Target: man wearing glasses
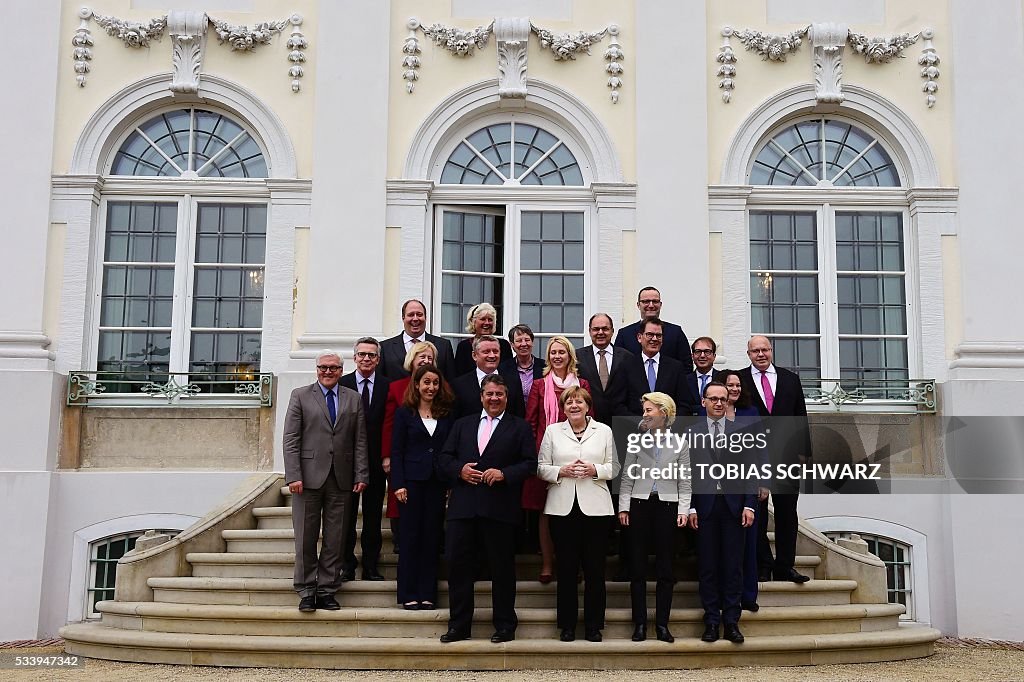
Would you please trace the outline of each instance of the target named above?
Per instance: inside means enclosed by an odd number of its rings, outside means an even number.
[[[342,553],[346,535],[345,512],[353,493],[362,493],[369,481],[366,429],[359,393],[339,385],[342,367],[341,355],[332,351],[322,351],[316,358],[317,381],[311,385],[294,389],[291,394],[284,423],[283,448],[286,481],[292,496],[292,517],[296,549],[294,587],[300,598],[299,611],[340,610],[335,594],[341,585]],[[323,539],[319,554],[317,548],[322,526]]]
[[[638,294],[637,307],[641,315],[639,321],[621,328],[614,342],[614,346],[623,348],[636,355],[640,354],[642,343],[637,341],[645,321],[661,317],[662,302],[659,290],[651,286],[642,288]],[[684,364],[684,373],[692,371],[691,351],[688,339],[680,326],[669,322],[662,321],[664,338],[661,350],[661,354]]]
[[[356,541],[356,523],[360,498],[362,502],[362,533],[360,537],[362,552],[362,580],[381,581],[385,579],[378,569],[378,562],[382,545],[381,522],[383,503],[386,487],[386,476],[382,464],[382,436],[386,402],[390,381],[379,370],[381,346],[374,337],[363,337],[358,340],[354,347],[356,370],[343,376],[340,381],[341,386],[354,390],[359,394],[367,431],[367,445],[369,465],[369,483],[364,493],[353,495],[352,502],[347,509],[347,529],[343,557],[342,582],[354,580],[357,561],[354,552]]]
[[[686,415],[692,414],[694,408],[692,404],[686,384],[686,375],[689,371],[688,366],[662,352],[665,323],[656,317],[644,321],[642,328],[636,336],[640,350],[639,354],[628,359],[626,369],[628,387],[626,407],[629,412],[637,416],[642,416],[642,395],[652,392],[661,392],[670,396],[677,405],[677,414]],[[620,330],[619,338],[623,337]]]
[[[717,344],[711,337],[703,336],[696,339],[691,346],[692,355],[695,371],[686,375],[686,381],[691,403],[697,413],[701,412],[704,388],[713,381],[718,381],[720,372],[714,369],[714,363],[716,358]]]

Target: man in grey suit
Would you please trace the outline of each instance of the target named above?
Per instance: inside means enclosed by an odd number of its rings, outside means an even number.
[[[346,507],[351,503],[352,493],[362,493],[369,481],[366,428],[359,393],[339,385],[343,364],[339,354],[325,350],[316,357],[317,382],[292,391],[285,418],[283,444],[286,480],[292,496],[292,517],[296,549],[294,587],[300,596],[299,611],[311,612],[317,609],[338,610],[340,606],[334,596],[341,584],[342,550],[344,543]],[[316,549],[323,525],[323,537],[319,557]]]
[[[451,344],[447,339],[426,333],[427,319],[425,305],[417,299],[409,299],[402,305],[403,332],[380,343],[380,364],[378,370],[382,375],[393,381],[410,375],[404,370],[405,353],[416,343],[424,340],[433,343],[437,350],[435,364],[449,382],[454,378],[454,358]]]

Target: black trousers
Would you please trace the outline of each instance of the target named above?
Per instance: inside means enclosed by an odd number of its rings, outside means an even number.
[[[438,548],[442,533],[445,487],[434,478],[424,481],[406,481],[408,495],[407,502],[403,504],[399,520],[405,540],[405,549],[399,554],[397,586],[397,603],[427,601],[437,604]]]
[[[598,630],[604,628],[606,601],[605,569],[608,529],[612,516],[588,516],[581,511],[577,501],[567,516],[549,515],[550,528],[557,558],[557,623],[559,629],[575,629],[578,619],[578,601],[577,576],[581,563],[585,580],[584,593],[584,622],[587,630]]]
[[[775,534],[775,546],[776,552],[773,559],[770,543],[767,536],[768,520],[768,500],[761,501],[758,506],[757,517],[759,535],[757,549],[758,572],[783,576],[793,569],[795,561],[798,520],[797,511],[798,493],[784,494],[777,494],[773,492],[770,496],[774,506]]]
[[[697,537],[699,592],[704,612],[704,621],[706,625],[737,624],[741,614],[741,596],[743,585],[744,536],[746,529],[742,527],[740,518],[732,514],[722,495],[715,495],[711,513],[699,518]]]
[[[470,634],[474,609],[474,581],[479,558],[483,554],[489,567],[492,585],[492,597],[493,623],[495,630],[515,631],[518,623],[515,608],[516,587],[514,542],[517,525],[484,518],[477,517],[470,519],[448,519],[446,533],[450,615],[449,628],[463,634]],[[403,544],[403,555],[407,545]]]
[[[346,516],[347,531],[345,543],[343,569],[349,571],[355,571],[357,560],[354,553],[357,533],[356,528],[359,504],[361,499],[363,508],[362,529],[360,540],[362,551],[362,571],[376,571],[382,544],[381,524],[382,520],[383,504],[386,488],[386,476],[379,460],[370,464],[369,470],[370,476],[367,488],[360,494],[353,494]]]
[[[630,549],[631,571],[631,599],[633,623],[647,625],[646,582],[647,559],[652,549],[655,556],[656,578],[656,625],[668,627],[675,579],[673,573],[674,544],[678,507],[676,501],[661,501],[653,494],[648,500],[633,498],[630,502],[629,523],[631,544]]]

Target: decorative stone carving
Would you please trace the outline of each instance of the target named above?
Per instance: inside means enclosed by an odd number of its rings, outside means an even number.
[[[483,49],[488,42],[494,22],[485,26],[479,26],[469,31],[436,23],[430,26],[419,26],[420,30],[434,41],[435,45],[442,46],[455,56],[472,56],[475,49]]]
[[[719,78],[718,87],[722,90],[721,99],[726,103],[730,102],[732,91],[735,87],[736,65],[737,58],[729,40],[735,34],[731,27],[727,26],[721,30],[723,41],[716,56],[716,61],[719,65],[715,74]]]
[[[937,80],[941,74],[938,66],[940,59],[933,45],[932,40],[935,32],[929,28],[922,31],[920,35],[925,41],[922,53],[918,60],[918,64],[922,66],[921,76],[925,81],[921,88],[926,94],[926,103],[929,108],[933,107],[937,100],[935,93],[938,89]]]
[[[409,31],[402,48],[403,57],[402,66],[402,76],[406,83],[406,87],[407,93],[411,94],[414,90],[416,80],[418,80],[418,69],[421,65],[421,61],[420,57],[421,51],[416,31],[420,28],[420,22],[415,18],[410,18],[407,22],[407,27]]]
[[[527,93],[527,47],[531,26],[528,18],[502,18],[495,18],[493,26],[497,47],[498,64],[499,98],[525,98]]]
[[[194,11],[172,11],[168,15],[168,23],[172,45],[172,81],[169,87],[172,92],[198,94],[206,38],[207,18],[206,13]]]
[[[848,40],[855,53],[862,54],[868,63],[889,63],[892,59],[904,57],[903,50],[918,41],[920,33],[912,36],[906,33],[886,38],[877,37],[868,39],[866,35],[849,31]]]
[[[789,54],[796,52],[802,44],[802,38],[807,34],[809,27],[783,35],[775,35],[749,29],[745,29],[734,34],[748,51],[755,51],[761,56],[763,60],[784,62]]]
[[[273,35],[283,30],[288,23],[288,19],[276,22],[264,22],[257,24],[251,30],[245,25],[238,26],[229,24],[225,21],[209,18],[214,27],[220,44],[228,43],[232,51],[251,51],[260,45],[270,44]]]
[[[96,14],[90,11],[91,16],[94,21],[106,30],[108,34],[117,38],[123,42],[126,47],[137,48],[144,47],[148,48],[151,39],[161,37],[167,26],[167,16],[152,19],[145,23],[134,22],[113,17]],[[83,7],[82,11],[88,9]]]
[[[79,11],[80,25],[71,41],[74,49],[72,54],[77,83],[80,87],[84,87],[86,83],[86,76],[91,68],[89,63],[92,58],[92,48],[94,44],[88,24],[89,20],[92,16],[92,10],[87,7],[82,7]]]
[[[611,90],[610,97],[613,104],[618,103],[619,95],[619,90],[622,86],[623,82],[621,76],[623,72],[622,62],[624,59],[624,53],[621,48],[618,38],[620,31],[617,25],[613,24],[608,27],[608,34],[611,36],[609,46],[604,53],[604,59],[608,62],[605,69],[609,76],[607,84]]]
[[[844,99],[841,80],[843,70],[842,63],[842,52],[849,32],[845,25],[834,23],[813,24],[809,29],[808,33],[813,49],[812,57],[816,100],[820,103],[842,103]]]
[[[295,13],[290,16],[288,20],[292,27],[290,36],[286,44],[289,51],[288,59],[291,64],[287,74],[292,78],[291,87],[292,91],[298,93],[301,88],[300,80],[304,74],[303,64],[306,59],[304,51],[308,46],[308,42],[300,28],[303,22],[302,14]]]
[[[549,49],[554,55],[556,60],[575,60],[577,53],[585,51],[589,56],[591,46],[601,41],[609,30],[606,28],[599,32],[591,33],[580,31],[573,33],[555,34],[549,30],[541,28],[531,24],[531,29],[537,35],[542,49]]]

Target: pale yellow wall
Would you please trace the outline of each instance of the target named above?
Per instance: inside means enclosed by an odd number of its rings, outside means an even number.
[[[290,24],[269,43],[249,53],[232,52],[227,45],[219,45],[212,27],[208,33],[203,72],[234,81],[250,91],[283,121],[295,150],[299,177],[311,177],[312,164],[314,83],[318,56],[316,0],[253,0],[253,13],[213,12],[213,16],[231,23],[252,26],[259,22],[284,19],[296,12],[304,15],[303,32],[310,44],[307,50],[301,91],[293,94],[285,44],[290,34]],[[162,39],[152,41],[149,48],[128,49],[116,38],[108,35],[94,20],[88,23],[94,42],[91,69],[84,88],[77,86],[73,67],[71,39],[79,26],[78,9],[83,5],[80,0],[64,0],[62,9],[59,80],[57,84],[57,122],[55,134],[53,169],[56,174],[68,172],[74,146],[87,120],[105,101],[122,88],[150,75],[171,72],[171,41],[166,30]],[[146,21],[162,14],[153,10],[132,10],[130,0],[102,0],[101,4],[90,5],[96,13],[137,21]],[[325,50],[324,54],[337,59],[339,53]]]
[[[885,24],[852,24],[849,29],[872,36],[888,36],[905,32],[913,34],[928,26],[935,30],[934,45],[942,61],[937,104],[930,111],[926,106],[917,59],[921,52],[923,40],[905,50],[906,57],[887,64],[870,64],[847,48],[843,57],[843,83],[864,87],[882,95],[907,114],[922,131],[936,157],[941,185],[956,186],[952,127],[951,64],[951,34],[947,4],[925,0],[888,0]],[[720,28],[727,25],[739,30],[747,28],[780,35],[804,27],[798,24],[768,24],[764,0],[752,2],[708,2],[709,68],[708,93],[709,184],[719,184],[723,160],[741,123],[769,97],[788,88],[813,82],[810,46],[808,40],[783,63],[762,61],[757,52],[748,52],[734,36],[731,41],[738,58],[736,84],[731,103],[721,101],[714,57],[721,42]]]
[[[47,241],[45,278],[43,302],[43,333],[52,340],[56,340],[59,333],[61,288],[63,277],[63,256],[67,227],[66,223],[50,223]]]
[[[496,42],[493,35],[485,48],[467,57],[455,57],[442,47],[437,46],[421,32],[417,32],[422,53],[419,74],[414,93],[407,93],[401,74],[402,46],[408,33],[406,23],[409,17],[416,17],[425,25],[440,23],[466,29],[490,23],[493,17],[451,19],[451,0],[393,0],[390,45],[394,46],[393,66],[390,79],[388,178],[400,178],[414,134],[429,113],[451,94],[469,85],[497,77]],[[611,104],[602,54],[609,43],[608,37],[593,47],[591,55],[582,54],[574,61],[555,61],[550,51],[541,49],[535,35],[530,36],[528,52],[528,77],[554,84],[572,93],[594,112],[609,132],[620,158],[625,181],[635,182],[634,126],[635,122],[634,98],[636,39],[634,31],[633,3],[608,0],[574,0],[572,21],[537,20],[538,25],[556,32],[597,31],[612,23],[620,26],[619,41],[625,54],[623,83],[618,104]]]

